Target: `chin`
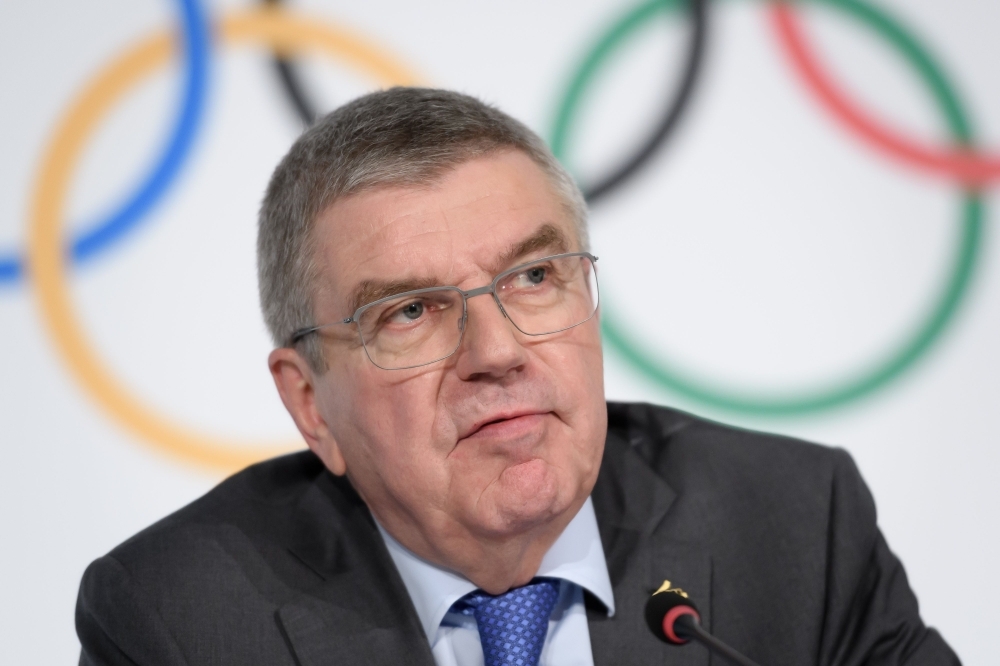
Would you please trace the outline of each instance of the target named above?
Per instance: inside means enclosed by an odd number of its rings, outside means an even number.
[[[555,472],[548,463],[536,459],[506,469],[493,487],[489,499],[493,506],[487,509],[493,519],[492,531],[498,536],[517,534],[534,528],[555,518],[571,506],[574,498],[562,488]]]

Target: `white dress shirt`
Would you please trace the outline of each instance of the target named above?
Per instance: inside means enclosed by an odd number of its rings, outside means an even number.
[[[585,588],[607,607],[609,616],[614,615],[614,599],[592,503],[590,497],[544,556],[536,576],[560,579],[559,597],[550,619],[548,631],[539,662],[539,666],[594,666],[583,596]],[[483,666],[484,658],[475,618],[450,611],[451,605],[477,587],[462,576],[432,564],[409,551],[378,525],[382,537],[408,591],[430,644],[437,666]]]

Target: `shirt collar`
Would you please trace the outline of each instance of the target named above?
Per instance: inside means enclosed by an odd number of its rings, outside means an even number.
[[[536,575],[567,580],[587,590],[605,605],[611,617],[615,611],[613,594],[592,501],[588,496],[584,504],[544,556]],[[476,589],[475,585],[463,577],[420,558],[399,543],[376,521],[380,533],[408,591],[427,637],[433,640],[439,626],[450,608],[457,600]]]

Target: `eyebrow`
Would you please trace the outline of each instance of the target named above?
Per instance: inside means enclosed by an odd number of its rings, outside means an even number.
[[[537,231],[527,238],[511,246],[500,255],[494,265],[494,274],[501,272],[516,261],[540,250],[552,250],[558,253],[568,252],[568,241],[562,231],[550,223],[544,223]]]
[[[364,280],[353,290],[349,302],[352,315],[362,306],[387,297],[419,289],[441,286],[438,280],[434,278],[417,278],[387,281],[379,280]]]
[[[541,250],[553,250],[557,253],[568,252],[568,242],[565,234],[552,224],[545,223],[529,237],[510,246],[499,255],[494,263],[493,274],[498,274],[516,261]],[[362,306],[384,298],[414,290],[442,286],[440,280],[432,277],[395,280],[365,280],[358,284],[352,292],[348,304],[352,314]]]

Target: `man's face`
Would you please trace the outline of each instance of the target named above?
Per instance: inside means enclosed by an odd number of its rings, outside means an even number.
[[[322,339],[329,370],[314,379],[316,406],[331,435],[314,446],[326,461],[335,446],[346,464],[347,474],[380,522],[411,548],[446,547],[449,539],[501,540],[573,514],[593,489],[607,431],[598,317],[569,330],[539,337],[524,336],[507,321],[489,295],[468,300],[468,321],[460,347],[452,357],[427,366],[405,370],[381,370],[368,359],[353,326],[344,326]],[[574,224],[541,169],[523,153],[513,151],[465,162],[428,187],[375,189],[337,201],[317,218],[315,237],[320,276],[315,307],[318,323],[341,321],[367,300],[364,295],[424,286],[457,286],[466,290],[488,284],[499,271],[550,254],[579,250]]]

